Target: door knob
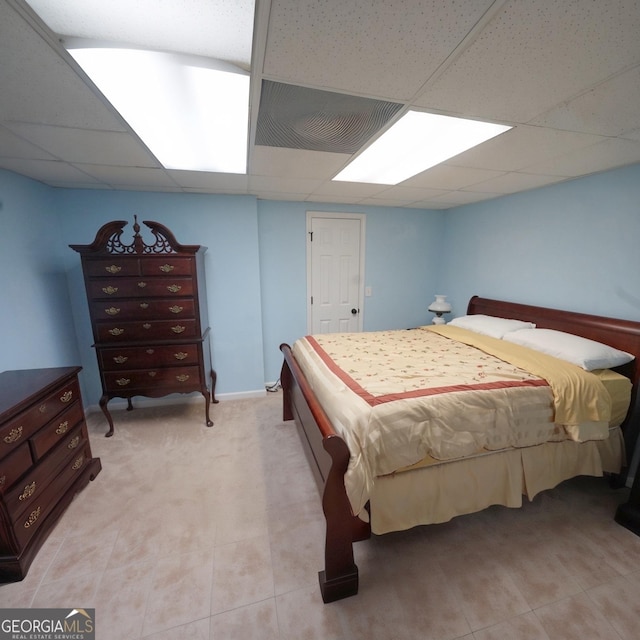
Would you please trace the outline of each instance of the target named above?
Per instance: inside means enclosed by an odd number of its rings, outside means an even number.
[[[355,308],[352,308],[351,311],[352,315],[357,315],[359,312],[359,310]]]

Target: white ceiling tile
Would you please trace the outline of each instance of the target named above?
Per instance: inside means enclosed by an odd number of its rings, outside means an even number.
[[[7,126],[15,133],[58,158],[62,158],[73,163],[78,163],[128,166],[157,167],[161,166],[151,153],[139,142],[134,137],[122,132],[112,132],[23,123],[8,123]]]
[[[317,179],[315,180],[300,178],[278,177],[266,176],[250,176],[249,181],[249,190],[252,192],[271,191],[282,191],[288,193],[306,194],[320,186],[323,180]]]
[[[0,2],[0,85],[0,119],[7,121],[26,121],[38,123],[118,131],[126,130],[121,120],[84,82],[69,64],[70,56],[62,57],[54,51],[53,46],[23,20],[7,2]]]
[[[500,171],[516,171],[547,158],[553,157],[577,149],[589,146],[605,138],[588,134],[577,133],[524,125],[518,125],[512,129],[478,146],[448,160],[447,164],[453,166],[462,166],[489,169]]]
[[[0,157],[27,158],[50,160],[55,160],[55,158],[45,151],[25,140],[17,136],[5,127],[0,126]]]
[[[452,191],[436,199],[435,201],[458,206],[495,198],[506,195],[498,192],[494,193],[477,191]]]
[[[57,183],[62,182],[68,182],[79,183],[86,182],[92,184],[99,183],[98,179],[83,172],[69,164],[59,161],[17,159],[13,158],[0,158],[0,168],[7,169],[46,183],[53,182]]]
[[[632,131],[638,124],[638,108],[640,104],[640,65],[605,82],[576,98],[565,103],[534,119],[531,124],[560,129],[590,133],[606,136],[618,136]]]
[[[194,171],[166,170],[167,174],[172,178],[175,183],[186,189],[211,189],[217,192],[227,189],[237,192],[246,192],[248,187],[248,175],[244,174],[229,174]]]
[[[434,189],[436,188],[423,188],[408,186],[406,181],[400,184],[390,187],[379,193],[374,197],[379,198],[401,199],[411,203],[418,200],[427,200],[442,195],[447,192],[447,188]]]
[[[440,164],[407,180],[402,183],[403,186],[409,186],[421,188],[431,188],[451,190],[460,189],[488,179],[502,175],[505,172],[486,169],[453,166],[445,164]]]
[[[163,187],[177,189],[177,186],[164,169],[133,167],[109,166],[84,164],[77,167],[102,182],[114,186],[122,187],[127,186],[144,186],[158,188]]]
[[[437,0],[400,0],[371,2],[367,0],[336,1],[332,0],[272,0],[264,72],[268,77],[302,85],[341,90],[356,94],[405,99],[412,97],[480,19],[494,0],[459,0],[452,2]]]
[[[315,178],[323,176],[328,179],[334,176],[344,167],[352,156],[348,154],[342,154],[256,145],[254,149],[250,168],[252,174],[266,176],[280,176],[284,175],[294,178]]]
[[[555,171],[559,175],[574,177],[602,171],[616,167],[640,162],[640,141],[635,141],[617,138],[609,138],[594,145],[571,152],[527,167],[526,171],[530,173],[545,173],[551,176]]]
[[[326,196],[326,195],[312,194],[305,198],[305,202],[328,203],[335,202],[334,198]],[[362,197],[354,196],[347,196],[343,195],[339,197],[339,202],[345,204],[358,204],[362,201]]]
[[[537,115],[599,83],[622,69],[640,62],[638,35],[640,31],[640,9],[637,2],[601,2],[588,0],[536,1],[511,0],[460,56],[431,83],[417,102],[423,107],[494,120],[527,122]]]
[[[364,183],[358,183],[338,181],[326,181],[313,191],[311,195],[329,197],[327,196],[343,198],[341,197],[358,198],[371,197],[389,188],[388,185],[383,185]]]
[[[532,174],[516,172],[510,172],[474,185],[468,189],[474,192],[500,193],[505,194],[514,193],[560,182],[566,179],[564,176],[550,175]]]

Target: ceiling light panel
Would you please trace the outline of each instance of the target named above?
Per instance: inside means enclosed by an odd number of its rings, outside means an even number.
[[[409,110],[405,115],[358,156],[337,175],[333,180],[395,185],[444,161],[501,134],[512,128],[509,126]]]

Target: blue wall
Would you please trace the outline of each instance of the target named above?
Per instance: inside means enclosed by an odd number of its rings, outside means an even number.
[[[1,276],[0,331],[0,370],[65,366],[78,364],[79,355],[70,306],[70,300],[66,275],[60,259],[63,243],[58,220],[52,200],[52,190],[41,184],[15,174],[0,170],[0,272]]]
[[[365,299],[364,330],[414,326],[430,321],[426,308],[435,293],[445,293],[454,306],[454,314],[462,315],[472,294],[640,320],[640,257],[636,246],[640,237],[640,164],[573,181],[446,211],[433,211],[326,204],[259,201],[252,197],[55,189],[0,169],[0,266],[5,275],[0,326],[1,343],[0,370],[78,364],[85,368],[81,376],[86,404],[97,404],[100,388],[79,257],[67,245],[90,243],[101,225],[113,219],[158,221],[172,229],[180,243],[206,245],[207,293],[219,394],[262,392],[265,383],[277,380],[281,362],[278,346],[306,333],[306,210],[366,214],[366,248],[365,285],[372,287],[373,296]]]
[[[464,315],[469,297],[474,294],[489,297],[640,321],[640,164],[448,211],[445,224],[444,243],[447,248],[441,285],[454,306],[454,315]]]

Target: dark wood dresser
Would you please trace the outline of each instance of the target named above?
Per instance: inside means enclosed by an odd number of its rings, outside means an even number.
[[[7,371],[0,374],[0,582],[9,582],[22,580],[38,550],[77,492],[97,476],[101,469],[100,459],[92,456],[77,375],[81,367],[53,368]]]
[[[114,434],[114,423],[106,403],[114,397],[126,398],[131,411],[133,396],[161,397],[173,393],[201,392],[205,399],[206,426],[213,426],[209,413],[211,401],[215,402],[216,375],[211,363],[204,268],[205,246],[180,244],[166,227],[156,222],[144,221],[154,238],[152,243],[145,242],[140,234],[140,226],[135,218],[132,241],[127,245],[121,240],[126,221],[114,221],[103,225],[91,245],[70,245],[81,257],[103,393],[99,403],[109,423],[108,437]]]

